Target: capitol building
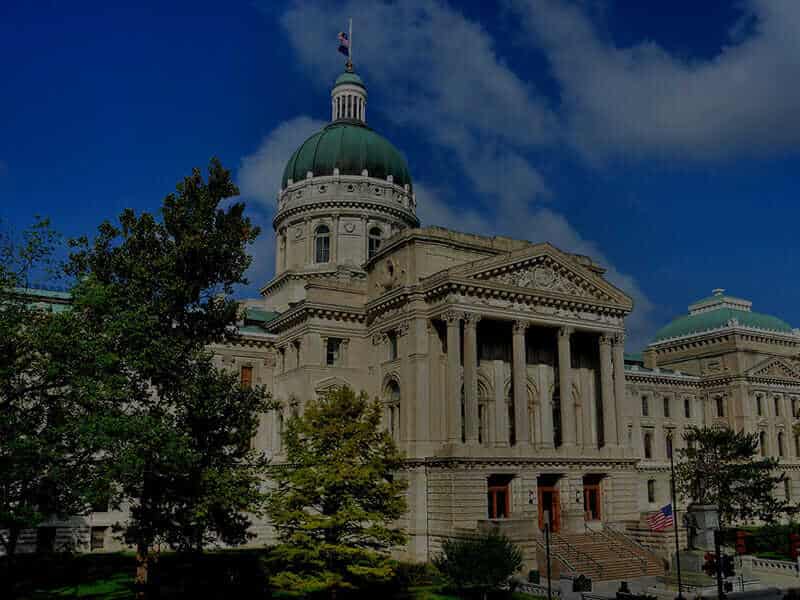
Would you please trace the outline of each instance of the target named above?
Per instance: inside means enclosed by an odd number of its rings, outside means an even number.
[[[555,558],[563,566],[608,579],[640,572],[660,573],[674,532],[649,532],[645,518],[670,501],[669,457],[688,426],[723,424],[759,434],[762,454],[778,457],[791,480],[775,493],[800,498],[800,440],[792,433],[800,407],[800,333],[779,318],[755,312],[749,302],[716,289],[658,332],[641,355],[625,353],[625,319],[635,308],[629,296],[604,278],[605,269],[590,257],[567,252],[544,241],[471,234],[420,224],[412,176],[402,152],[367,125],[368,93],[362,78],[350,69],[336,79],[330,96],[331,122],[301,144],[287,160],[274,214],[275,276],[260,288],[260,298],[243,301],[239,344],[214,348],[221,364],[240,373],[244,383],[264,384],[281,407],[264,415],[256,442],[278,465],[285,458],[280,435],[290,415],[302,413],[304,403],[342,385],[381,400],[385,426],[405,455],[408,512],[401,524],[410,536],[403,557],[423,562],[437,553],[446,538],[495,527],[521,545],[531,566],[541,559],[544,523],[552,525]],[[257,545],[273,540],[269,523],[256,523]],[[103,527],[105,515],[96,513],[89,518],[95,527]]]

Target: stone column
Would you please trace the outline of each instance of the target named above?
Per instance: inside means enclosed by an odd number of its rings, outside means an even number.
[[[447,379],[446,383],[447,397],[447,425],[448,439],[449,443],[461,443],[461,408],[460,353],[461,349],[460,338],[461,313],[450,311],[442,315],[447,325]]]
[[[574,329],[567,327],[561,327],[558,331],[558,357],[561,412],[561,427],[562,445],[566,448],[574,448],[576,444],[576,417],[575,404],[572,397],[572,379],[570,339]]]
[[[604,446],[609,447],[615,447],[617,443],[616,413],[613,392],[614,392],[611,355],[611,347],[612,339],[610,335],[602,334],[599,339],[599,351],[601,386],[601,394],[603,413],[603,432]]]
[[[466,433],[466,443],[478,445],[478,403],[477,374],[478,360],[477,337],[477,324],[481,317],[477,314],[467,313],[464,317],[464,390]]]
[[[614,336],[612,349],[613,361],[614,388],[615,406],[615,415],[617,435],[617,443],[620,447],[625,445],[625,403],[626,399],[624,367],[624,351],[625,333],[619,333]],[[673,412],[678,411],[682,414],[683,406],[673,406]]]
[[[528,326],[527,322],[518,320],[513,323],[512,344],[512,378],[516,444],[521,446],[530,444],[528,409],[526,362],[525,333]],[[550,434],[552,439],[552,431]]]

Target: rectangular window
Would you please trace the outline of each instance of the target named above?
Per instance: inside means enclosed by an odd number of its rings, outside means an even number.
[[[669,397],[664,396],[666,397],[663,397],[663,413],[665,418],[670,418],[670,401]]]
[[[649,503],[653,503],[656,501],[655,494],[655,480],[651,479],[647,481],[647,494]]]
[[[488,518],[493,519],[503,519],[510,517],[510,501],[511,497],[510,490],[510,483],[513,476],[505,475],[492,475],[488,477],[487,485],[488,490],[487,501],[487,508]]]
[[[100,550],[105,549],[105,539],[107,527],[92,527],[91,529],[90,546],[91,551]]]
[[[725,417],[724,402],[724,398],[721,396],[717,396],[715,404],[716,404],[716,409],[717,417]]]
[[[242,388],[247,389],[251,388],[252,386],[253,366],[241,366],[240,375],[240,384]]]
[[[684,398],[684,412],[685,418],[690,419],[691,417],[691,399],[689,398]]]
[[[781,415],[780,404],[780,397],[776,396],[775,395],[774,400],[775,416],[778,417],[782,416]]]
[[[649,406],[648,397],[644,395],[642,397],[642,416],[649,416]]]
[[[392,361],[398,359],[398,342],[397,335],[394,331],[388,334],[388,360]]]
[[[798,418],[798,399],[794,396],[791,400],[792,415],[794,418]]]
[[[756,395],[756,412],[759,417],[763,416],[762,396],[760,395]]]
[[[673,439],[672,437],[669,433],[666,437],[665,443],[666,447],[666,457],[668,458],[672,458],[673,450]]]
[[[789,501],[790,499],[791,501],[791,482],[789,479],[785,479],[787,480],[784,480],[784,488],[785,500]]]
[[[341,352],[340,354],[342,340],[338,338],[328,338],[326,345],[326,365],[331,366],[335,366],[340,364]]]
[[[644,451],[644,455],[647,460],[652,458],[652,432],[645,432],[643,438]]]

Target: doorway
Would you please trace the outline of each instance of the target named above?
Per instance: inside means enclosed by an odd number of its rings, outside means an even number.
[[[561,519],[560,508],[560,492],[557,486],[560,475],[540,475],[537,480],[538,508],[538,524],[540,530],[544,530],[546,514],[549,516],[550,531],[557,534],[560,530]]]
[[[584,511],[586,521],[602,521],[602,504],[601,485],[602,475],[586,475],[583,479],[583,489]]]

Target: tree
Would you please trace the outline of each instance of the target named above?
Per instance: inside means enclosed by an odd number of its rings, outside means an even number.
[[[303,415],[289,418],[285,430],[286,465],[272,466],[271,477],[275,486],[269,495],[267,512],[277,532],[280,543],[273,552],[275,563],[283,568],[271,578],[272,585],[285,590],[303,593],[329,591],[333,597],[338,590],[356,589],[364,585],[388,580],[394,574],[387,553],[393,547],[404,542],[407,536],[393,524],[407,510],[404,498],[405,481],[394,476],[404,462],[390,435],[381,427],[381,408],[378,402],[370,402],[366,393],[356,394],[347,387],[332,391],[318,401],[307,402]]]
[[[676,485],[680,494],[698,504],[712,504],[718,506],[720,526],[738,521],[748,521],[756,518],[766,522],[773,522],[782,516],[795,510],[788,502],[777,497],[774,492],[786,479],[785,473],[778,472],[779,460],[771,457],[758,457],[759,437],[756,433],[750,434],[720,426],[707,427],[690,427],[684,435],[685,447],[676,451],[680,459],[676,466]]]
[[[233,542],[244,540],[249,523],[242,511],[258,512],[264,460],[250,446],[259,414],[269,406],[262,388],[242,389],[234,376],[214,367],[208,346],[235,342],[238,305],[231,297],[235,285],[246,284],[245,272],[251,260],[246,250],[259,233],[244,214],[244,204],[227,202],[239,192],[218,160],[212,158],[206,182],[197,168],[164,200],[160,216],[124,210],[117,225],[104,222],[91,242],[85,237],[73,241],[68,272],[78,281],[73,289],[73,310],[84,319],[88,336],[101,341],[94,364],[97,380],[88,383],[95,405],[92,427],[104,450],[105,471],[116,503],[129,505],[129,519],[124,525],[124,539],[137,548],[137,595],[145,596],[150,552],[154,544],[161,541],[179,549],[198,548],[210,540]]]
[[[86,445],[85,420],[86,408],[80,396],[67,385],[71,379],[85,373],[81,354],[91,348],[90,340],[81,335],[80,322],[68,311],[54,311],[51,306],[41,306],[30,288],[33,277],[50,278],[56,264],[52,256],[60,239],[46,219],[38,219],[34,225],[17,236],[6,233],[0,237],[0,541],[9,561],[9,580],[13,573],[12,563],[22,530],[36,527],[51,517],[83,513],[93,501],[93,447]]]
[[[494,531],[489,532],[462,539],[448,539],[443,542],[442,553],[434,558],[434,564],[446,579],[451,587],[465,593],[479,593],[484,600],[489,592],[501,589],[507,585],[513,575],[522,568],[522,551],[504,536]]]

